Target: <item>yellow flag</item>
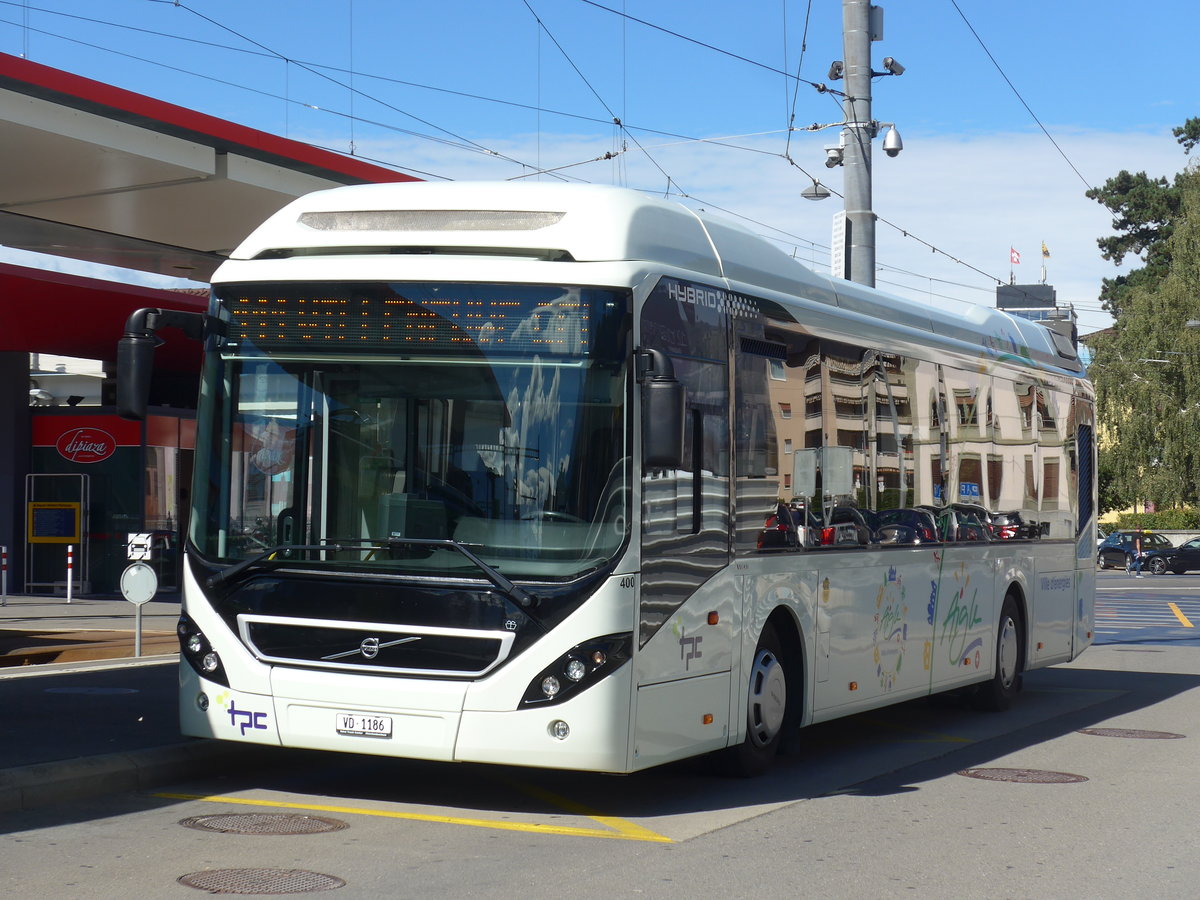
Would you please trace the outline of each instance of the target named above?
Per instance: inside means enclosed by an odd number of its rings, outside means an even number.
[[[1041,247],[1042,258],[1050,258],[1050,253],[1047,246],[1045,242],[1042,242]]]

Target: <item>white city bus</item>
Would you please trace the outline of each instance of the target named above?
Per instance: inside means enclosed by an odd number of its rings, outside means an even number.
[[[1093,622],[1095,499],[1092,392],[1070,337],[983,307],[935,308],[815,273],[742,227],[628,190],[592,186],[455,183],[346,187],[301,197],[260,226],[215,274],[210,312],[190,328],[205,341],[181,637],[181,729],[189,736],[414,758],[629,772],[716,750],[735,771],[761,772],[785,735],[809,724],[946,690],[968,689],[981,707],[1006,708],[1027,670],[1072,659],[1091,642]],[[132,317],[121,350],[123,412],[141,413],[155,329],[179,314],[145,310]]]

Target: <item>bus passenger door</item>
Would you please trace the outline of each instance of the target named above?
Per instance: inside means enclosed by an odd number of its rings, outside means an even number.
[[[641,469],[641,567],[635,679],[638,685],[635,766],[639,768],[724,745],[728,732],[729,684],[735,631],[741,604],[738,581],[729,574],[731,536],[730,491],[728,336],[723,292],[664,278],[643,304],[639,345],[666,353],[685,392],[683,458],[676,469]]]
[[[1045,664],[1071,659],[1076,603],[1075,552],[1065,550],[1068,545],[1073,548],[1077,533],[1077,451],[1074,432],[1071,394],[1039,386],[1035,391],[1040,463],[1040,511],[1037,542],[1055,542],[1040,554],[1035,580],[1030,649],[1030,663]],[[1088,547],[1089,564],[1094,557],[1094,547]]]

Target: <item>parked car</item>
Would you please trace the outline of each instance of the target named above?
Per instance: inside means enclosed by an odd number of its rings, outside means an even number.
[[[955,540],[962,541],[986,541],[992,539],[993,533],[992,514],[985,508],[979,505],[962,503],[953,503],[948,507],[957,516],[957,528]]]
[[[1135,538],[1140,534],[1142,549],[1143,568],[1145,568],[1148,554],[1154,551],[1165,551],[1174,549],[1170,541],[1161,534],[1145,531],[1124,530],[1111,532],[1099,546],[1097,561],[1100,568],[1129,568],[1135,559]]]
[[[851,544],[866,545],[872,542],[874,535],[875,514],[870,511],[847,505],[841,505],[833,508],[828,521],[822,529],[820,543],[824,545],[838,545]]]
[[[921,544],[938,542],[937,525],[933,515],[927,509],[889,509],[878,513],[877,539],[883,544]]]
[[[782,549],[794,549],[812,546],[820,537],[820,521],[801,503],[794,502],[790,504],[779,503],[775,512],[767,518],[757,540],[757,548],[761,550]]]
[[[1041,536],[1040,526],[1035,523],[1027,522],[1018,511],[1012,511],[993,514],[992,519],[992,538],[1000,540],[1027,539],[1033,539]]]
[[[1177,547],[1172,547],[1168,549],[1156,548],[1143,552],[1143,570],[1147,570],[1156,575],[1161,575],[1169,571],[1175,574],[1183,574],[1191,570],[1200,570],[1200,538],[1194,538]]]
[[[991,541],[989,515],[983,507],[967,504],[954,503],[944,507],[937,507],[923,504],[916,508],[931,512],[937,523],[938,535],[941,540],[949,542]]]

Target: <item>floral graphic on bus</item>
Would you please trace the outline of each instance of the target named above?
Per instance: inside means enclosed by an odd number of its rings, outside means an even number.
[[[905,603],[905,590],[902,577],[892,566],[887,571],[877,595],[873,640],[876,669],[881,688],[886,692],[893,689],[902,666],[908,627],[905,621],[908,609]]]
[[[942,629],[939,643],[948,647],[948,659],[954,666],[972,666],[978,670],[982,665],[982,638],[970,639],[971,631],[981,624],[977,589],[972,589],[968,600],[971,576],[966,572],[966,563],[961,563],[952,575],[958,586],[951,596],[947,611],[941,623]]]

